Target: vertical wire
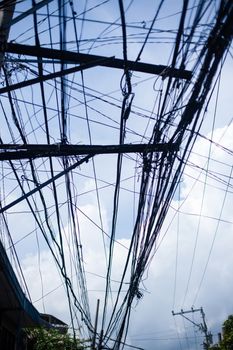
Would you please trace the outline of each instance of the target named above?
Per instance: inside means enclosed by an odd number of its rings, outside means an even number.
[[[103,332],[105,323],[107,310],[108,299],[109,291],[111,287],[110,278],[111,278],[112,262],[116,229],[119,202],[120,188],[121,175],[123,155],[118,153],[117,160],[116,183],[115,187],[113,203],[112,228],[111,226],[111,237],[109,249],[109,255],[107,271],[105,293],[104,304],[102,318],[102,324],[101,328]],[[124,74],[126,78],[126,85],[127,89],[122,91],[124,96],[122,105],[121,116],[120,128],[119,143],[120,145],[124,143],[125,131],[126,122],[129,116],[130,109],[131,105],[128,105],[129,109],[127,111],[127,102],[130,95],[132,91],[131,80],[131,75],[129,72],[127,65],[127,41],[126,28],[125,15],[123,1],[119,0],[118,2],[120,11],[122,26],[123,49],[124,67]]]
[[[45,96],[44,85],[42,80],[40,83],[40,85],[42,102],[45,121],[46,133],[47,139],[47,143],[50,144],[49,128],[47,114]],[[64,273],[67,277],[65,258],[63,252],[64,254],[63,247],[63,242],[60,224],[59,216],[59,212],[57,211],[56,210],[57,216],[57,222],[59,231],[60,245],[60,254],[64,271]],[[75,335],[75,328],[73,322],[72,311],[70,293],[68,285],[66,279],[66,291],[68,299],[69,308],[70,316],[71,314],[72,327],[74,335]],[[37,15],[35,11],[33,14],[34,23],[35,37],[35,41],[37,46],[40,46],[39,36],[38,32],[37,23]],[[39,59],[38,62],[38,66],[39,76],[43,76],[43,65],[41,59]],[[56,207],[57,205],[57,196],[55,184],[54,182],[52,183],[54,192]],[[53,175],[53,166],[51,157],[49,157],[50,166],[50,170]],[[32,0],[32,5],[35,6],[35,0]]]
[[[203,191],[202,192],[201,203],[200,207],[198,224],[197,228],[196,235],[193,252],[192,256],[190,269],[189,272],[188,279],[187,283],[183,300],[183,305],[184,305],[188,292],[192,274],[196,253],[197,246],[199,235],[202,217],[202,213],[204,204],[204,200],[206,192],[207,186],[207,182],[208,172],[210,165],[210,157],[212,150],[212,143],[210,143],[208,153],[208,159],[206,165],[206,171],[205,175]],[[219,95],[220,86],[221,78],[221,73],[218,78],[217,95],[216,93],[215,109],[214,114],[211,131],[211,139],[213,139],[213,136],[216,118],[217,111],[217,107]]]
[[[101,205],[100,200],[96,171],[96,168],[94,159],[92,159],[92,164],[94,176],[96,192],[98,210],[102,237],[103,244],[105,257],[106,263],[107,265],[107,252],[104,234],[104,228]],[[87,120],[88,133],[90,144],[92,144],[92,138],[88,112],[87,105],[86,95],[84,81],[84,75],[82,71],[81,72],[82,88],[84,101],[85,111],[86,120]],[[78,53],[79,51],[79,41],[78,37],[77,28],[75,21],[74,15],[75,11],[74,12],[73,2],[70,2],[70,4],[72,12],[73,21],[75,33],[75,37],[77,48]]]
[[[174,282],[173,299],[173,303],[172,310],[176,309],[175,308],[176,297],[177,289],[177,283],[178,265],[179,245],[179,240],[180,222],[180,214],[179,210],[180,200],[180,194],[181,188],[180,190],[180,185],[179,183],[178,190],[178,203],[177,214],[177,218],[176,241],[176,250],[175,265]]]

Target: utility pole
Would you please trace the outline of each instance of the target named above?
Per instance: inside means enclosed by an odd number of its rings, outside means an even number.
[[[2,2],[0,10],[0,68],[1,68],[3,63],[4,57],[4,52],[2,49],[6,44],[7,42],[10,28],[12,19],[13,17],[16,0],[6,0]]]
[[[191,310],[184,311],[182,308],[180,312],[176,312],[172,311],[172,315],[174,316],[179,315],[181,316],[193,324],[198,327],[199,330],[203,333],[204,333],[205,339],[203,342],[203,348],[204,350],[208,350],[209,349],[211,344],[212,344],[212,336],[211,332],[208,331],[207,325],[205,319],[205,314],[202,307],[198,309],[191,308]],[[195,322],[186,316],[184,315],[189,313],[193,313],[195,312],[200,312],[202,320],[203,321],[199,324]]]
[[[98,323],[99,307],[100,301],[98,298],[97,300],[96,312],[95,321],[94,332],[93,337],[91,349],[94,350],[95,350],[96,339],[97,329]]]

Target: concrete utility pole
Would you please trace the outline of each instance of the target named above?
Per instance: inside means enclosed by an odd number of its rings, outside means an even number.
[[[204,350],[208,350],[209,349],[211,344],[212,344],[212,336],[211,332],[208,331],[207,325],[205,319],[205,315],[202,307],[198,309],[191,308],[191,310],[184,311],[182,308],[180,312],[176,312],[172,311],[172,315],[174,316],[179,315],[181,316],[198,327],[199,330],[205,335],[205,339],[203,342],[203,348]],[[190,319],[186,316],[183,314],[193,313],[195,312],[199,312],[201,313],[202,323],[199,324]]]
[[[96,341],[97,329],[98,323],[99,307],[100,301],[98,298],[97,300],[96,312],[95,321],[94,332],[93,336],[91,349],[94,350],[95,350]]]

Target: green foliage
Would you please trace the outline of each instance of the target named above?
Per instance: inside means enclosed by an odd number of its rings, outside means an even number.
[[[32,329],[26,329],[27,338],[31,348],[34,350],[81,350],[84,348],[83,343],[82,341],[75,339],[75,340],[68,334],[63,334],[59,333],[56,329],[52,329],[48,330],[43,328],[36,328]]]
[[[215,345],[210,348],[212,350],[233,350],[233,315],[230,315],[227,320],[223,323],[222,336],[222,340],[220,343],[220,344]]]
[[[224,347],[221,349],[228,350],[233,350],[233,315],[230,315],[227,320],[223,323],[223,337],[222,344],[220,344]]]

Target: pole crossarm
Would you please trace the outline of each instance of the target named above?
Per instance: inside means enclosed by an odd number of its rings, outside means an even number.
[[[14,91],[21,88],[28,86],[31,86],[42,81],[45,81],[60,77],[80,71],[97,66],[98,65],[103,61],[112,60],[113,58],[111,57],[107,58],[107,57],[100,60],[95,61],[86,63],[87,64],[81,64],[77,66],[60,71],[55,72],[50,74],[38,76],[37,78],[26,80],[15,84],[4,86],[6,87],[0,88],[0,94],[7,92]]]
[[[174,316],[179,315],[188,314],[186,313],[200,312],[204,309],[201,308],[198,308],[198,309],[191,308],[191,310],[184,311],[182,308],[180,312],[176,312],[172,311],[172,315]]]
[[[0,144],[0,161],[23,159],[29,159],[41,157],[52,157],[86,155],[108,154],[131,153],[138,153],[161,152],[173,152],[179,150],[178,144],[174,143],[160,143],[156,144],[134,144],[112,145],[80,145],[58,144]]]
[[[68,64],[79,63],[87,63],[100,60],[98,65],[111,68],[125,69],[125,60],[116,58],[115,57],[111,60],[107,57],[62,50],[41,47],[39,46],[25,45],[14,43],[7,43],[4,47],[0,48],[5,52],[17,54],[21,54],[31,56],[45,58],[56,59]],[[127,60],[127,69],[129,70],[146,73],[160,75],[166,77],[174,77],[183,79],[190,80],[192,76],[192,72],[184,69],[173,68],[163,65],[157,65],[140,62],[131,61]]]
[[[181,310],[181,312],[176,312],[178,313],[172,312],[173,316],[180,315],[187,320],[199,328],[199,330],[203,331],[201,330],[203,330],[202,324],[199,324],[195,322],[183,314],[191,313],[190,312],[200,311],[200,309],[197,309],[193,311],[185,311]]]

